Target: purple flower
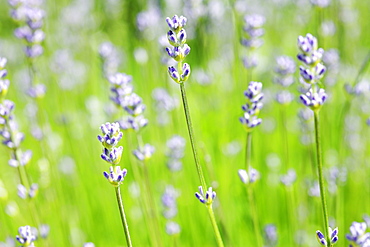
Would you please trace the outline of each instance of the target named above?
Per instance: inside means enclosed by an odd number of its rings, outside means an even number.
[[[139,160],[142,161],[147,160],[151,158],[155,150],[155,149],[152,145],[148,144],[145,144],[144,146],[140,148],[133,151],[134,156]]]
[[[116,147],[110,148],[112,149],[103,148],[103,153],[101,154],[101,158],[105,161],[113,165],[117,165],[120,162],[123,150],[123,147],[121,146],[117,148]]]
[[[120,166],[110,166],[110,172],[103,172],[104,177],[115,187],[117,187],[122,183],[124,179],[127,174],[127,170],[125,169],[123,169],[121,170]]]
[[[338,242],[338,228],[335,228],[333,231],[331,227],[329,227],[329,231],[330,241],[329,245],[331,246]],[[316,233],[316,237],[319,243],[324,246],[327,246],[327,240],[326,240],[324,235],[321,231],[317,230]]]
[[[26,56],[30,58],[34,58],[39,56],[42,55],[43,51],[43,47],[41,45],[37,44],[30,46],[26,46],[25,48],[25,52]]]
[[[294,98],[293,94],[292,94],[288,91],[287,90],[283,90],[283,91],[278,92],[276,96],[276,101],[281,104],[283,105],[287,105],[291,103],[292,102]]]
[[[145,111],[146,107],[143,103],[142,105],[142,98],[136,94],[134,93],[130,94],[123,98],[123,100],[122,104],[125,111],[129,114],[135,117],[136,116],[140,115]]]
[[[287,56],[280,56],[276,58],[276,63],[275,72],[282,76],[290,75],[295,73],[296,66],[294,61],[291,57]]]
[[[367,226],[365,222],[360,223],[358,222],[353,222],[351,226],[350,227],[350,234],[346,234],[346,238],[356,246],[362,246],[368,238],[369,240],[370,238],[370,233],[366,233],[366,230]]]
[[[173,221],[170,221],[166,223],[166,232],[167,234],[173,236],[171,235],[176,235],[180,233],[181,229],[179,224]]]
[[[190,47],[186,44],[185,44],[181,46],[174,46],[173,48],[167,47],[166,50],[169,56],[173,58],[175,61],[179,62],[184,60],[186,56],[190,53]]]
[[[297,175],[296,177],[296,173],[294,169],[289,169],[287,173],[288,174],[283,175],[280,177],[280,181],[286,186],[288,187],[294,185],[292,184],[296,181]]]
[[[251,167],[247,173],[247,171],[243,169],[239,169],[238,172],[239,177],[241,181],[245,184],[252,184],[257,181],[260,177],[260,176],[259,172],[255,169]]]
[[[198,186],[199,192],[200,193],[196,192],[195,195],[200,202],[208,206],[211,205],[212,205],[213,201],[216,197],[216,192],[212,190],[212,187],[209,187],[209,188],[204,195],[204,192],[202,186]]]
[[[278,240],[277,231],[276,225],[272,224],[269,224],[264,227],[265,239],[268,245],[266,246],[276,246],[277,240]]]
[[[37,84],[37,85],[30,87],[27,91],[28,95],[33,98],[41,98],[45,95],[46,91],[46,86],[43,84]]]
[[[179,16],[175,15],[171,18],[167,17],[166,20],[167,23],[169,27],[172,31],[177,32],[183,28],[186,24],[187,20],[187,18],[183,16],[177,17]]]
[[[124,73],[116,73],[108,77],[109,82],[116,88],[122,88],[126,87],[130,85],[131,87],[132,76],[128,75],[127,75]]]
[[[318,92],[313,93],[312,87],[306,94],[302,94],[300,97],[301,100],[303,104],[310,108],[314,111],[320,109],[325,102],[327,98],[327,94],[326,94],[324,89],[320,88]]]
[[[23,246],[28,246],[30,247],[35,246],[33,242],[37,239],[36,235],[32,232],[32,230],[30,226],[23,226],[25,227],[20,227],[18,230],[19,235],[16,236],[16,240]]]
[[[176,68],[172,66],[170,66],[169,68],[168,66],[168,71],[169,75],[172,79],[173,80],[178,83],[180,83],[180,76]]]
[[[305,37],[301,36],[298,37],[298,47],[302,52],[306,54],[311,53],[316,50],[317,50],[318,46],[318,43],[316,37],[315,38],[312,34],[308,33]]]
[[[186,63],[184,63],[182,68],[183,74],[182,72],[181,77],[182,81],[186,81],[190,75],[190,65]]]
[[[102,141],[103,146],[107,148],[111,148],[117,145],[120,140],[121,140],[123,135],[121,131],[120,133],[120,127],[118,123],[117,122],[113,123],[106,122],[108,123],[103,124],[100,128],[102,132],[102,136],[98,135],[98,139],[101,143]]]

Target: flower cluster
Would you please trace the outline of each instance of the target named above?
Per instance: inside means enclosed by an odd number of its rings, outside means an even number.
[[[9,80],[5,78],[7,75],[7,71],[5,68],[7,61],[7,59],[2,57],[0,57],[0,100],[6,95],[8,90],[9,84]],[[1,121],[0,123],[1,125]]]
[[[239,169],[238,172],[239,177],[244,184],[252,184],[257,181],[260,177],[260,173],[255,169],[251,167],[250,166],[248,173],[247,171],[243,169]]]
[[[120,132],[120,128],[118,123],[111,123],[107,122],[106,124],[101,125],[102,136],[98,134],[98,140],[102,143],[103,147],[103,152],[102,150],[101,158],[112,165],[117,165],[120,161],[123,149],[123,147],[121,146],[117,148],[116,147],[118,143],[122,138],[122,132]]]
[[[252,131],[254,127],[255,127],[261,124],[262,120],[258,118],[258,113],[259,115],[260,110],[263,106],[262,100],[264,95],[262,92],[262,83],[260,82],[256,82],[252,81],[249,85],[247,90],[244,93],[247,102],[246,104],[242,106],[242,108],[244,112],[244,116],[239,118],[240,122],[243,124],[247,131],[248,132]]]
[[[179,195],[179,193],[173,186],[169,185],[165,187],[165,191],[162,196],[162,203],[164,207],[163,216],[168,220],[166,224],[166,231],[168,235],[174,235],[179,233],[181,229],[180,228],[179,224],[173,221],[173,219],[177,214],[178,210],[177,208],[177,204],[176,200]]]
[[[169,56],[173,58],[179,64],[177,69],[173,66],[168,67],[168,72],[173,81],[180,84],[186,82],[190,74],[190,65],[183,62],[185,58],[190,52],[190,47],[186,44],[186,40],[187,36],[184,27],[187,21],[186,17],[174,15],[172,18],[167,17],[166,21],[170,29],[167,33],[167,38],[169,42],[173,47],[167,47],[166,50]]]
[[[277,245],[278,237],[277,229],[276,225],[273,224],[269,224],[264,227],[264,236],[266,244],[266,247],[273,247]]]
[[[24,185],[20,184],[18,186],[18,196],[23,199],[32,198],[33,198],[37,195],[38,189],[38,184],[35,184],[35,183],[31,185],[29,191]]]
[[[132,152],[134,153],[133,154],[138,160],[143,161],[149,160],[152,156],[155,150],[155,149],[152,145],[148,144],[143,145],[145,146],[140,147]]]
[[[338,228],[335,228],[333,231],[331,227],[329,227],[329,231],[330,241],[329,246],[331,246],[338,242]],[[327,241],[321,231],[317,230],[316,232],[316,236],[319,243],[324,246],[328,246]]]
[[[110,75],[108,79],[111,85],[111,89],[112,95],[110,99],[119,107],[128,113],[128,116],[124,119],[122,119],[119,123],[122,129],[126,130],[131,129],[138,131],[147,125],[148,121],[143,115],[146,108],[145,104],[142,103],[142,98],[133,92],[133,86],[131,83],[132,77],[123,73],[115,73],[114,75]]]
[[[319,87],[319,83],[325,72],[326,68],[321,62],[323,55],[324,51],[322,48],[318,48],[318,43],[316,37],[308,33],[305,37],[299,36],[298,39],[298,46],[301,52],[297,56],[298,59],[303,62],[305,66],[300,66],[300,70],[301,80],[305,83],[309,84],[309,89],[306,93],[300,96],[302,103],[314,111],[318,111],[327,99],[327,95],[324,89]]]
[[[216,197],[216,192],[212,190],[212,187],[208,187],[210,188],[204,193],[202,185],[197,188],[199,189],[199,193],[197,192],[196,191],[195,195],[200,202],[208,206],[212,205],[213,202]]]
[[[370,246],[370,233],[366,233],[367,226],[365,222],[360,223],[358,222],[353,222],[351,226],[350,227],[350,234],[346,234],[346,238],[352,243],[350,243],[350,247],[351,247],[360,246],[358,247]]]
[[[115,187],[118,187],[123,181],[127,173],[127,170],[125,169],[121,170],[120,166],[110,166],[110,172],[108,173],[104,171],[103,174],[106,179]]]
[[[288,187],[292,186],[294,182],[295,182],[297,177],[296,172],[293,168],[288,170],[287,174],[281,176],[280,179],[281,183]]]
[[[293,76],[295,72],[296,66],[294,61],[291,57],[287,56],[279,56],[276,60],[276,64],[277,64],[275,68],[276,76],[274,81],[278,84],[282,86],[284,89],[277,93],[276,98],[277,102],[283,105],[287,105],[290,104],[294,97],[293,96],[287,89],[294,81],[294,77]]]
[[[120,127],[118,123],[111,123],[107,122],[106,124],[101,125],[100,129],[101,129],[103,135],[98,135],[98,140],[102,143],[103,149],[101,156],[102,159],[112,165],[110,167],[110,172],[104,172],[103,175],[113,186],[118,187],[123,181],[127,173],[126,169],[121,170],[120,166],[118,166],[121,159],[123,148],[122,146],[116,147],[118,143],[122,138],[122,132],[120,131]]]
[[[99,50],[99,54],[102,61],[102,66],[103,72],[105,77],[108,78],[116,73],[117,73],[119,65],[120,65],[120,59],[119,54],[116,48],[112,43],[108,42],[103,42],[105,43],[100,44]]]
[[[186,142],[186,140],[182,137],[178,135],[174,135],[168,140],[166,146],[167,144],[168,151],[166,154],[167,158],[168,156],[167,166],[169,170],[173,172],[178,171],[182,169],[182,163],[181,159],[184,157],[184,153]]]
[[[261,38],[264,34],[264,29],[262,28],[265,22],[265,17],[257,14],[252,14],[254,15],[246,15],[244,18],[245,24],[244,29],[246,36],[245,38],[242,38],[241,43],[244,46],[249,50],[247,51],[252,51],[255,49],[259,48],[263,44],[263,40]],[[243,58],[243,63],[246,68],[252,68],[257,66],[257,59],[251,56],[247,56]]]
[[[11,13],[11,17],[17,22],[24,26],[17,28],[14,33],[17,38],[25,40],[26,44],[25,51],[26,56],[32,59],[40,56],[43,52],[43,47],[40,45],[45,38],[45,34],[42,30],[43,20],[45,16],[45,12],[40,8],[40,4],[43,1],[32,1],[12,0],[8,0],[8,2],[12,8]]]
[[[332,166],[328,171],[327,176],[328,188],[330,193],[335,194],[337,193],[338,186],[341,185],[345,184],[345,183],[347,180],[347,169],[344,167],[340,167]]]
[[[34,241],[38,240],[37,239],[37,236],[33,233],[31,227],[29,226],[22,226],[24,227],[20,227],[18,230],[19,235],[16,236],[16,240],[21,244],[21,247],[34,247]]]
[[[24,134],[18,131],[18,127],[16,122],[14,119],[13,111],[15,107],[15,105],[12,101],[4,99],[8,90],[9,84],[9,80],[5,79],[7,72],[5,68],[6,62],[6,58],[0,57],[0,120],[0,137],[3,139],[2,142],[4,145],[13,150],[12,158],[8,162],[10,166],[15,167],[27,165],[31,159],[32,153],[30,150],[23,152],[20,149],[20,145],[24,138]],[[17,152],[17,155],[14,154]]]

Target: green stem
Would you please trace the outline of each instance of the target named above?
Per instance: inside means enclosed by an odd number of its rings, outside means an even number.
[[[262,247],[262,242],[261,237],[259,233],[259,224],[256,206],[255,203],[253,196],[253,191],[251,186],[252,185],[247,183],[246,185],[251,214],[254,229],[256,240],[257,246]],[[245,158],[246,162],[246,172],[250,171],[251,167],[251,156],[252,136],[252,132],[248,132],[247,134],[246,147],[246,154]]]
[[[256,205],[254,201],[253,195],[253,191],[251,185],[252,184],[247,184],[247,190],[248,198],[250,206],[251,214],[253,223],[254,233],[256,236],[257,246],[262,246],[262,241],[260,235],[258,231],[259,227],[259,223],[258,221]],[[247,172],[250,171],[251,167],[251,160],[252,154],[251,156],[252,150],[252,132],[248,132],[247,134],[247,138],[245,148],[245,163],[247,171]]]
[[[219,247],[223,247],[224,246],[222,238],[218,228],[214,213],[213,211],[212,204],[208,205],[207,206],[207,207],[209,215],[213,228],[214,232],[215,232],[217,243]]]
[[[283,145],[285,149],[285,155],[284,153],[285,159],[285,164],[286,172],[289,168],[289,150],[288,135],[287,126],[286,109],[284,105],[283,107],[285,108],[281,109],[281,117],[282,129],[283,141]]]
[[[322,165],[322,152],[321,147],[320,132],[319,117],[319,113],[318,111],[314,111],[315,132],[316,148],[317,161],[318,169],[319,181],[320,191],[321,201],[324,219],[325,235],[327,239],[327,246],[329,247],[330,245],[329,227],[328,214],[326,201],[325,194],[324,181]]]
[[[251,185],[252,184],[247,184],[247,188],[248,198],[250,206],[251,215],[253,224],[254,231],[256,239],[256,246],[261,247],[263,246],[261,237],[259,233],[259,224],[257,211],[256,206],[253,195],[253,191]]]
[[[203,187],[203,191],[207,191],[207,186],[204,177],[202,169],[200,165],[196,150],[195,140],[193,130],[187,99],[186,94],[184,83],[183,81],[180,85],[181,92],[184,110],[185,115],[187,124],[188,131],[192,148],[192,150],[196,166],[199,179],[202,187]],[[207,206],[214,232],[215,233],[218,244],[219,247],[223,247],[224,246],[222,240],[216,221],[214,215],[211,205]]]
[[[127,220],[126,217],[122,200],[121,193],[119,187],[115,187],[116,196],[120,213],[122,224],[123,226],[126,239],[126,242],[128,247],[132,247],[132,245],[129,231],[128,226]]]
[[[151,186],[150,181],[147,165],[145,160],[144,159],[141,163],[142,165],[142,169],[144,177],[144,183],[146,199],[146,208],[148,215],[149,219],[151,222],[152,227],[154,228],[153,231],[154,233],[151,238],[154,236],[156,243],[158,246],[162,246],[161,238],[159,228],[160,230],[160,226],[156,212],[156,206],[155,202],[153,198],[153,194],[151,190]],[[141,149],[144,147],[144,143],[142,137],[140,133],[136,134],[139,149]]]
[[[362,64],[357,74],[352,86],[355,86],[361,79],[363,75],[366,71],[366,70],[370,63],[370,49]]]
[[[199,179],[202,187],[203,187],[203,191],[207,191],[207,188],[203,173],[202,168],[200,165],[196,150],[195,140],[193,130],[190,114],[187,100],[185,88],[184,83],[181,83],[180,86],[183,104],[187,125],[189,135],[193,154]]]
[[[251,167],[251,148],[252,136],[252,132],[248,132],[247,134],[246,145],[246,151],[245,149],[246,153],[245,156],[246,166],[246,170],[248,173]]]

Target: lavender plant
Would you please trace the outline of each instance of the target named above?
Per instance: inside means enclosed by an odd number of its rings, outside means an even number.
[[[0,57],[0,135],[2,139],[2,144],[10,150],[10,155],[11,157],[8,162],[9,166],[17,169],[20,184],[18,186],[18,194],[21,199],[32,199],[36,197],[38,189],[38,185],[35,183],[31,184],[31,180],[26,168],[30,161],[32,156],[32,151],[28,150],[23,152],[20,146],[25,137],[23,133],[19,131],[18,126],[13,113],[15,106],[14,102],[4,99],[6,95],[10,83],[8,79],[6,79],[7,71],[5,67],[7,60],[4,58]],[[30,214],[35,224],[40,225],[40,218],[37,209],[31,200],[29,202]]]
[[[179,195],[179,193],[172,185],[168,185],[167,187],[166,185],[165,191],[162,196],[162,203],[164,208],[163,215],[166,219],[167,220],[165,228],[166,228],[166,233],[171,236],[175,237],[180,233],[181,229],[180,225],[176,222],[174,220],[178,212],[176,199]]]
[[[291,57],[287,56],[280,56],[276,58],[276,64],[275,71],[276,73],[275,80],[273,80],[283,88],[283,90],[280,90],[276,95],[276,101],[280,104],[285,105],[289,105],[292,101],[294,98],[292,94],[288,91],[289,86],[293,84],[294,80],[295,67],[296,67],[294,60]]]
[[[301,53],[296,56],[306,66],[300,66],[300,73],[301,77],[305,83],[309,84],[309,89],[306,94],[302,94],[300,98],[303,104],[309,108],[314,112],[315,132],[316,151],[320,192],[322,208],[324,220],[324,234],[318,231],[317,233],[318,239],[321,244],[329,247],[336,243],[339,237],[333,238],[333,233],[336,237],[335,230],[332,232],[329,226],[328,214],[326,200],[326,194],[322,169],[322,155],[320,135],[319,112],[322,106],[327,99],[327,95],[321,85],[320,81],[326,71],[326,67],[321,62],[324,51],[322,48],[318,48],[318,43],[316,38],[312,34],[308,34],[304,37],[299,35],[298,42],[298,47]]]
[[[268,247],[273,247],[277,245],[278,239],[277,227],[273,224],[269,224],[264,227],[264,232],[265,246]]]
[[[241,169],[238,171],[241,181],[246,185],[252,218],[255,234],[257,246],[262,246],[262,240],[259,231],[259,225],[257,211],[253,196],[253,193],[251,185],[259,178],[259,172],[251,167],[251,153],[252,137],[252,133],[253,129],[262,123],[262,119],[258,118],[259,113],[263,105],[262,100],[264,96],[262,92],[262,88],[263,86],[261,82],[250,81],[248,88],[244,93],[246,99],[246,103],[241,107],[244,112],[244,116],[239,118],[241,123],[244,127],[247,133],[246,145],[245,154],[245,170]]]
[[[265,22],[265,17],[261,15],[255,14],[250,15],[246,15],[244,18],[245,25],[244,28],[245,36],[241,40],[242,45],[247,48],[247,53],[243,60],[244,67],[249,70],[248,77],[248,81],[252,81],[252,69],[256,67],[258,63],[257,57],[253,53],[256,49],[263,45],[263,41],[261,37],[264,35],[264,31],[263,26]]]
[[[11,16],[15,22],[19,23],[21,25],[14,31],[14,35],[19,39],[24,40],[26,44],[25,49],[25,55],[26,55],[29,67],[31,83],[31,86],[28,90],[28,94],[33,98],[39,98],[44,96],[46,89],[45,85],[37,82],[36,69],[34,62],[35,59],[42,55],[43,51],[42,43],[45,38],[45,34],[42,29],[43,25],[43,20],[45,16],[45,11],[41,9],[41,5],[42,1],[30,1],[12,0],[8,0],[8,3],[12,6]]]
[[[103,174],[110,184],[114,185],[118,205],[120,212],[121,219],[124,230],[127,245],[132,246],[128,225],[121,194],[119,186],[122,184],[127,173],[127,169],[121,169],[118,165],[121,159],[123,148],[122,146],[116,147],[121,139],[123,135],[121,131],[118,123],[107,123],[100,126],[103,135],[98,135],[98,139],[102,144],[103,147],[102,150],[101,158],[105,161],[111,165],[109,169],[109,173],[105,171]]]
[[[160,235],[158,218],[156,212],[156,205],[153,197],[147,165],[148,160],[151,158],[155,150],[153,146],[149,144],[144,144],[141,135],[141,130],[148,124],[148,120],[144,117],[144,113],[146,106],[143,102],[142,98],[134,92],[132,81],[132,77],[123,73],[116,73],[109,76],[108,81],[110,82],[112,95],[110,98],[116,106],[124,110],[126,114],[119,122],[121,129],[128,131],[133,130],[136,136],[138,147],[132,152],[139,162],[140,162],[144,178],[143,180],[145,188],[145,202],[146,212],[153,227],[147,227],[152,236],[151,239],[156,241],[158,245],[161,245],[161,240]],[[154,231],[153,231],[149,228],[154,228]]]
[[[186,57],[190,52],[190,48],[186,43],[186,32],[184,28],[187,22],[187,17],[174,15],[172,18],[167,17],[166,21],[170,29],[167,33],[167,38],[172,47],[167,47],[166,50],[169,56],[173,58],[177,63],[177,69],[173,66],[168,67],[168,73],[172,80],[180,85],[183,105],[189,135],[196,167],[201,186],[199,186],[200,194],[197,192],[195,195],[200,201],[206,205],[215,234],[218,246],[224,246],[215,218],[212,206],[213,199],[216,197],[216,193],[212,191],[211,186],[210,189],[205,196],[202,192],[208,189],[207,187],[201,166],[197,155],[196,146],[193,130],[185,89],[185,83],[188,79],[190,75],[190,65],[183,62]]]

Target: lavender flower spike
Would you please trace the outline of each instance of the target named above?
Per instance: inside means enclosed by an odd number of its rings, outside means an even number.
[[[264,96],[262,92],[262,83],[260,82],[251,81],[249,84],[248,88],[244,93],[247,103],[241,107],[243,108],[244,114],[243,116],[239,118],[240,121],[244,126],[247,132],[249,132],[253,130],[253,128],[261,124],[262,120],[258,118],[258,113],[259,115],[260,110],[263,106],[262,100]]]
[[[212,187],[209,187],[209,188],[204,195],[204,192],[202,186],[199,186],[199,193],[197,192],[196,191],[195,195],[200,202],[208,206],[212,204],[216,196],[216,192],[212,190]]]
[[[178,69],[172,66],[168,67],[168,72],[172,80],[173,80],[177,83],[181,84],[187,80],[190,74],[190,65],[185,63],[183,65],[182,63],[187,55],[189,54],[191,49],[187,43],[186,45],[186,37],[187,37],[185,29],[183,28],[186,24],[186,18],[182,16],[178,17],[176,14],[172,19],[167,17],[166,20],[170,29],[167,33],[167,38],[169,43],[172,47],[166,47],[167,54],[177,62],[178,62]]]
[[[20,227],[18,230],[19,235],[16,236],[16,240],[21,244],[21,247],[33,247],[35,246],[33,242],[38,238],[33,234],[30,226],[23,226],[25,227]]]

